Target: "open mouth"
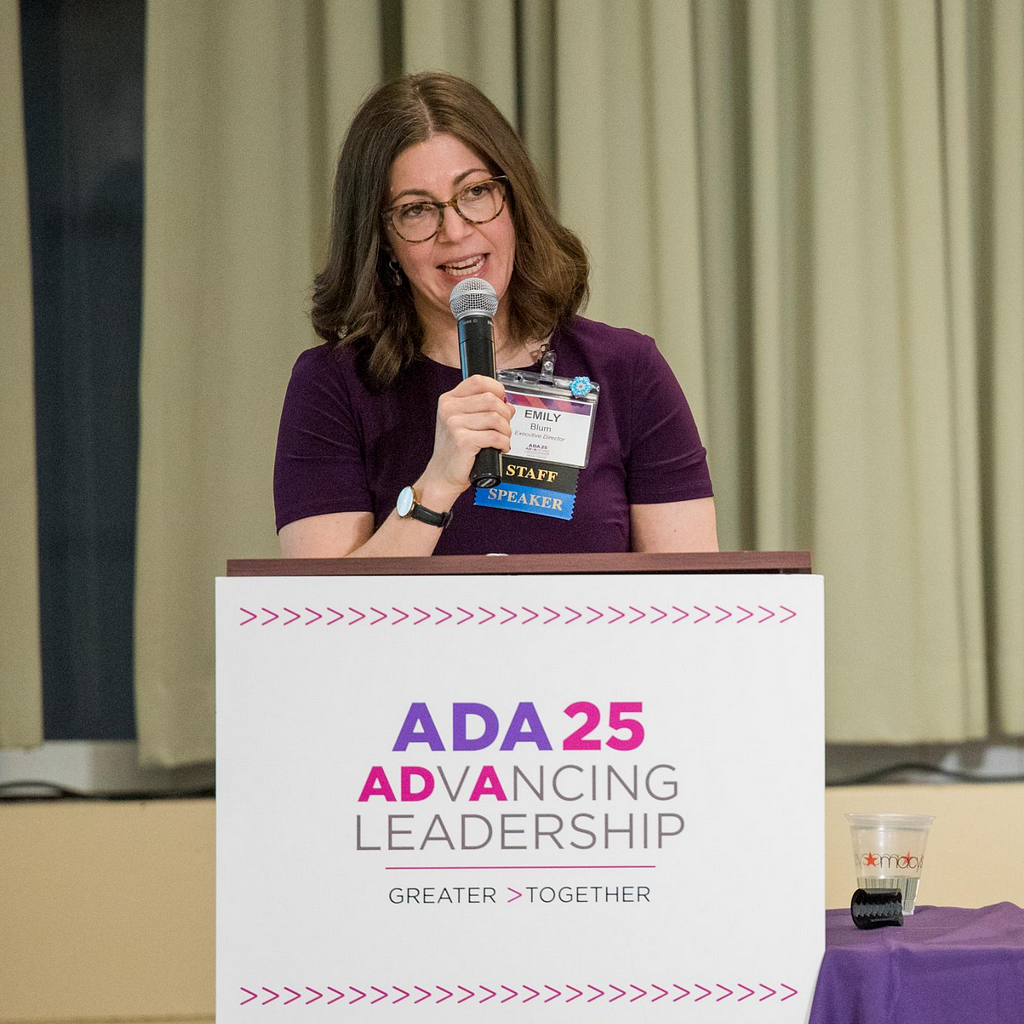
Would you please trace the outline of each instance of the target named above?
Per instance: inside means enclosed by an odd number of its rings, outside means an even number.
[[[459,278],[478,274],[482,271],[487,259],[487,254],[478,254],[462,260],[442,264],[439,268],[448,276]]]

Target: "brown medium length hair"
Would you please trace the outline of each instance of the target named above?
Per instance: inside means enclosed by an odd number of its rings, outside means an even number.
[[[422,330],[407,281],[396,286],[388,262],[391,257],[384,234],[392,164],[402,151],[435,135],[450,134],[478,153],[496,173],[508,176],[507,203],[517,237],[514,266],[506,296],[511,335],[518,340],[547,337],[558,324],[573,319],[588,297],[588,260],[579,238],[558,222],[543,195],[539,177],[519,137],[494,104],[470,83],[449,74],[427,72],[401,77],[379,87],[363,102],[346,135],[335,176],[330,244],[326,266],[315,279],[311,317],[316,332],[329,342],[355,345],[368,355],[368,374],[376,387],[387,387],[416,357],[422,345]]]

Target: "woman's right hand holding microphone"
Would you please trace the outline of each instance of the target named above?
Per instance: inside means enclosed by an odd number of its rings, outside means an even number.
[[[433,454],[416,487],[423,505],[438,511],[446,511],[470,485],[470,475],[477,452],[490,447],[507,454],[511,443],[511,420],[516,409],[506,402],[503,386],[493,378],[476,374],[465,379],[456,387],[439,398],[437,411]]]

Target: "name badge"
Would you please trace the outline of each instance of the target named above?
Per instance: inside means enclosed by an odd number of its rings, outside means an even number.
[[[496,377],[504,385],[506,401],[517,409],[511,423],[511,447],[508,455],[512,457],[584,469],[588,462],[600,387],[586,378],[567,378],[547,377],[528,371],[500,371]]]

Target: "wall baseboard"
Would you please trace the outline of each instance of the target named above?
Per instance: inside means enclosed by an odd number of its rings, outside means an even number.
[[[0,783],[10,786],[19,782],[29,781],[49,784],[84,794],[160,794],[193,793],[212,789],[215,783],[215,767],[211,762],[174,768],[145,767],[139,764],[139,748],[135,741],[110,740],[102,741],[56,740],[28,750],[4,750],[0,762]]]

